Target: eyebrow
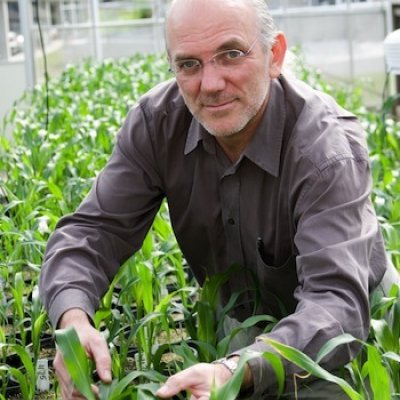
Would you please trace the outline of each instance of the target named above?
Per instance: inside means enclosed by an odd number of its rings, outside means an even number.
[[[230,39],[220,45],[213,53],[213,54],[218,53],[225,50],[240,49],[248,45],[237,39]],[[179,53],[174,56],[174,61],[179,61],[193,59],[198,60],[199,58],[195,56],[192,56],[188,54],[183,54],[185,53],[179,54]]]
[[[216,49],[216,53],[222,51],[227,50],[238,49],[242,49],[242,48],[247,46],[247,44],[245,44],[241,41],[237,39],[232,39],[227,41],[222,44]]]

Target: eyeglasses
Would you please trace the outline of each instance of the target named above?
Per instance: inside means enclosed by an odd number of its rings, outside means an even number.
[[[221,51],[216,53],[208,60],[203,62],[197,59],[182,59],[174,61],[172,65],[170,65],[170,71],[174,73],[178,76],[187,77],[193,77],[197,75],[206,64],[210,63],[217,67],[224,69],[229,70],[241,65],[254,47],[259,37],[257,36],[247,51],[236,49],[230,49]]]

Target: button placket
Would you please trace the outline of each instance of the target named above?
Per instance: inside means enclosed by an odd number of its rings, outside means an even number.
[[[225,175],[221,181],[221,190],[222,212],[224,224],[224,228],[227,240],[227,245],[228,257],[232,264],[237,263],[243,265],[244,260],[243,258],[240,231],[240,182],[238,174],[232,174],[230,175]]]

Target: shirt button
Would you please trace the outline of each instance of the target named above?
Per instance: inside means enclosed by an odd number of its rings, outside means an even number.
[[[233,218],[229,218],[228,220],[228,224],[233,225],[235,224],[235,220]]]

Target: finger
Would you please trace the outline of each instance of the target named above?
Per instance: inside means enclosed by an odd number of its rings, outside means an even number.
[[[95,395],[96,399],[99,399],[100,394],[100,390],[98,386],[94,384],[91,385],[92,390]]]
[[[74,386],[63,359],[62,354],[58,349],[55,357],[53,364],[58,381],[60,386],[61,395],[64,400],[81,400],[86,399]]]
[[[103,337],[101,335],[97,335],[95,340],[90,343],[87,349],[87,351],[94,361],[96,366],[96,370],[99,377],[102,381],[106,383],[110,383],[112,379],[111,368],[112,363],[111,358],[107,344]]]
[[[186,385],[183,385],[184,380],[182,376],[185,371],[182,371],[178,373],[169,378],[162,387],[157,390],[156,394],[157,396],[163,398],[168,398],[179,393],[181,391],[185,389]]]
[[[61,394],[63,399],[68,399],[72,398],[73,386],[69,375],[65,366],[63,358],[61,352],[57,349],[55,357],[53,362],[53,366],[59,383]]]
[[[162,387],[157,390],[156,395],[157,397],[164,398],[168,398],[173,396],[179,393],[180,391],[179,389],[177,390],[174,388],[168,385],[168,383],[165,383]]]
[[[200,375],[194,372],[194,368],[195,368],[199,365],[198,363],[195,367],[191,367],[185,370],[181,371],[167,379],[165,383],[156,393],[157,397],[166,398],[171,397],[177,394],[182,391],[190,388],[197,385],[202,379]]]

